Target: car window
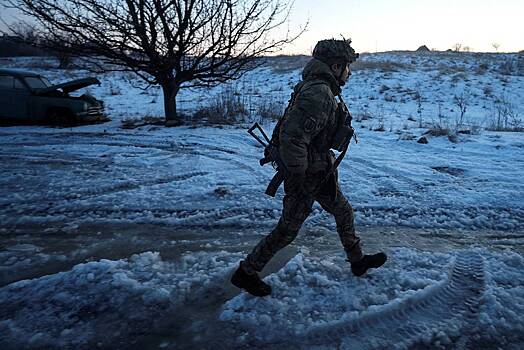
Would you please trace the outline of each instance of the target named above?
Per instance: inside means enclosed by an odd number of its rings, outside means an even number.
[[[8,88],[12,89],[14,85],[14,78],[10,76],[0,76],[0,88]]]
[[[46,86],[47,87],[52,85],[48,79],[43,77],[41,77],[41,79],[44,83]]]
[[[39,77],[25,77],[25,80],[30,87],[34,89],[44,88],[50,85],[48,85],[48,84]]]
[[[15,89],[26,90],[26,86],[18,79],[15,78],[14,81],[14,87]]]

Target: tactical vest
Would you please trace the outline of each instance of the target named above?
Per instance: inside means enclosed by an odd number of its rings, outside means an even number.
[[[283,114],[279,119],[273,130],[271,140],[272,145],[278,148],[279,142],[280,128],[287,117],[289,110],[293,107],[298,96],[304,90],[313,86],[323,84],[330,86],[325,80],[319,79],[302,81],[295,85],[288,101],[288,104]],[[315,151],[328,151],[333,132],[333,128],[336,124],[336,120],[334,125],[326,125],[323,129],[312,141],[312,145],[314,145]]]

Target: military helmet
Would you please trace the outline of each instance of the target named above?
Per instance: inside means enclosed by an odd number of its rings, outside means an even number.
[[[313,51],[313,57],[318,59],[325,63],[330,64],[338,62],[352,63],[360,56],[350,45],[351,39],[345,40],[328,39],[326,40],[322,40],[317,43]]]

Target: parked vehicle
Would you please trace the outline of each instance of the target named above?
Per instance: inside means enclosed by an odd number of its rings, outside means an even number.
[[[84,94],[80,96],[70,96],[70,92],[95,84],[100,85],[100,81],[95,78],[78,79],[64,83],[53,85],[44,77],[39,74],[12,69],[0,69],[0,124],[43,124],[47,123],[58,124],[74,124],[104,122],[108,120],[104,110],[103,102],[88,94]]]

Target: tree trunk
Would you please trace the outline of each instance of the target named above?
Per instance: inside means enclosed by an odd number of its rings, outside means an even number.
[[[180,89],[180,85],[176,83],[174,79],[172,78],[161,84],[163,90],[164,100],[165,122],[166,127],[178,126],[182,124],[181,119],[177,116],[176,105],[176,97]]]

